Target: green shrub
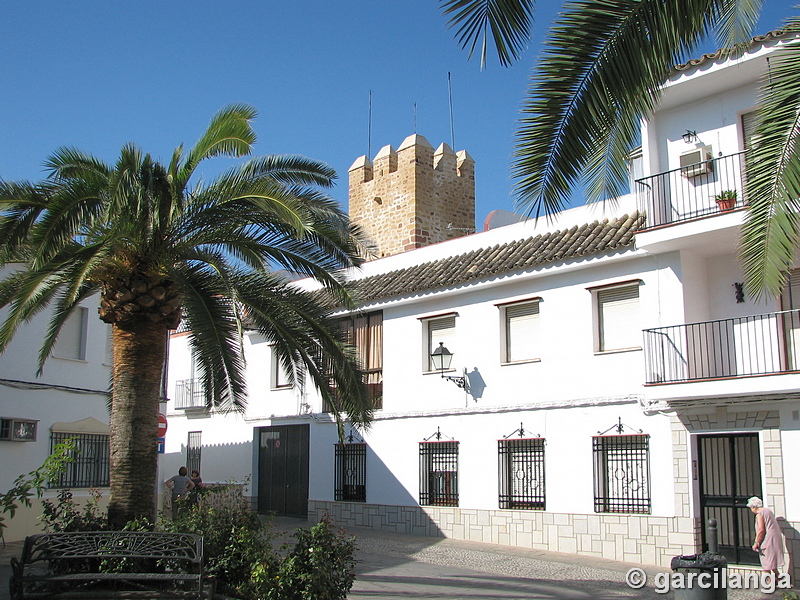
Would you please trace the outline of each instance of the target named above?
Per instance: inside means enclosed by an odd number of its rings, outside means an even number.
[[[344,600],[355,580],[355,538],[333,527],[327,515],[316,525],[309,530],[298,529],[295,535],[298,541],[295,547],[280,564],[272,588],[266,591],[265,597],[271,600]]]
[[[40,519],[46,532],[100,531],[109,529],[107,512],[100,508],[99,503],[102,493],[94,488],[89,490],[90,497],[82,507],[75,503],[72,492],[68,489],[63,489],[57,493],[57,504],[47,499],[42,501],[43,507],[43,513]]]
[[[20,475],[14,482],[14,486],[6,492],[0,495],[0,539],[2,539],[4,530],[7,526],[5,522],[5,513],[12,519],[20,506],[31,507],[31,496],[41,497],[48,481],[55,479],[66,470],[66,465],[74,460],[74,455],[77,446],[73,440],[68,440],[55,445],[53,452],[40,467],[30,472],[26,475]]]
[[[223,593],[244,597],[252,597],[251,575],[255,565],[261,565],[265,572],[275,570],[279,559],[271,544],[274,534],[270,525],[262,521],[251,509],[248,501],[241,493],[242,486],[231,484],[208,489],[196,499],[177,500],[181,503],[175,520],[161,519],[158,527],[167,531],[195,533],[204,537],[205,573],[217,578],[217,588]]]

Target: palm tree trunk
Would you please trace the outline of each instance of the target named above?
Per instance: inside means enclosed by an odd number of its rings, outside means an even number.
[[[124,329],[115,324],[113,328],[113,361],[110,453],[110,490],[109,521],[113,529],[121,528],[131,519],[144,516],[154,522],[156,510],[157,444],[158,409],[165,358],[165,344],[166,328],[163,322],[155,323],[142,320],[135,323],[126,323]]]

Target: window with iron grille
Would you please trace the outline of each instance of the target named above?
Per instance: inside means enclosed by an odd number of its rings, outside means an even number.
[[[514,509],[545,510],[545,485],[544,438],[523,438],[523,439],[498,440],[499,466],[499,508]]]
[[[445,442],[420,442],[420,505],[451,506],[458,506],[458,442]]]
[[[186,466],[190,474],[194,470],[200,471],[201,463],[201,449],[202,451],[201,438],[202,432],[198,431],[188,432],[188,437],[186,451]]]
[[[335,444],[335,501],[366,502],[366,443],[347,443],[345,444]]]
[[[87,434],[52,432],[51,437],[51,453],[56,444],[71,440],[76,444],[76,452],[72,453],[73,461],[67,464],[64,472],[60,474],[56,480],[50,482],[50,488],[72,488],[105,487],[109,486],[109,436],[102,434]]]
[[[649,434],[637,435],[593,436],[595,513],[640,513],[649,514],[651,510],[651,503],[649,479]]]

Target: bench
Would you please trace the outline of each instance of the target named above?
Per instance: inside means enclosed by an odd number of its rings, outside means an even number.
[[[9,582],[12,600],[27,598],[67,598],[188,597],[201,599],[213,595],[213,580],[208,591],[203,572],[203,538],[193,534],[153,532],[96,531],[40,534],[26,537],[21,559],[11,558],[12,576]]]

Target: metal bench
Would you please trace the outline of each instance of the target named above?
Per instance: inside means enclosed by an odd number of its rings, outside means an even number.
[[[12,600],[36,598],[173,597],[210,598],[213,594],[213,581],[207,581],[203,572],[203,540],[199,535],[179,533],[101,531],[40,534],[26,537],[21,560],[11,558],[12,576],[9,582]]]

